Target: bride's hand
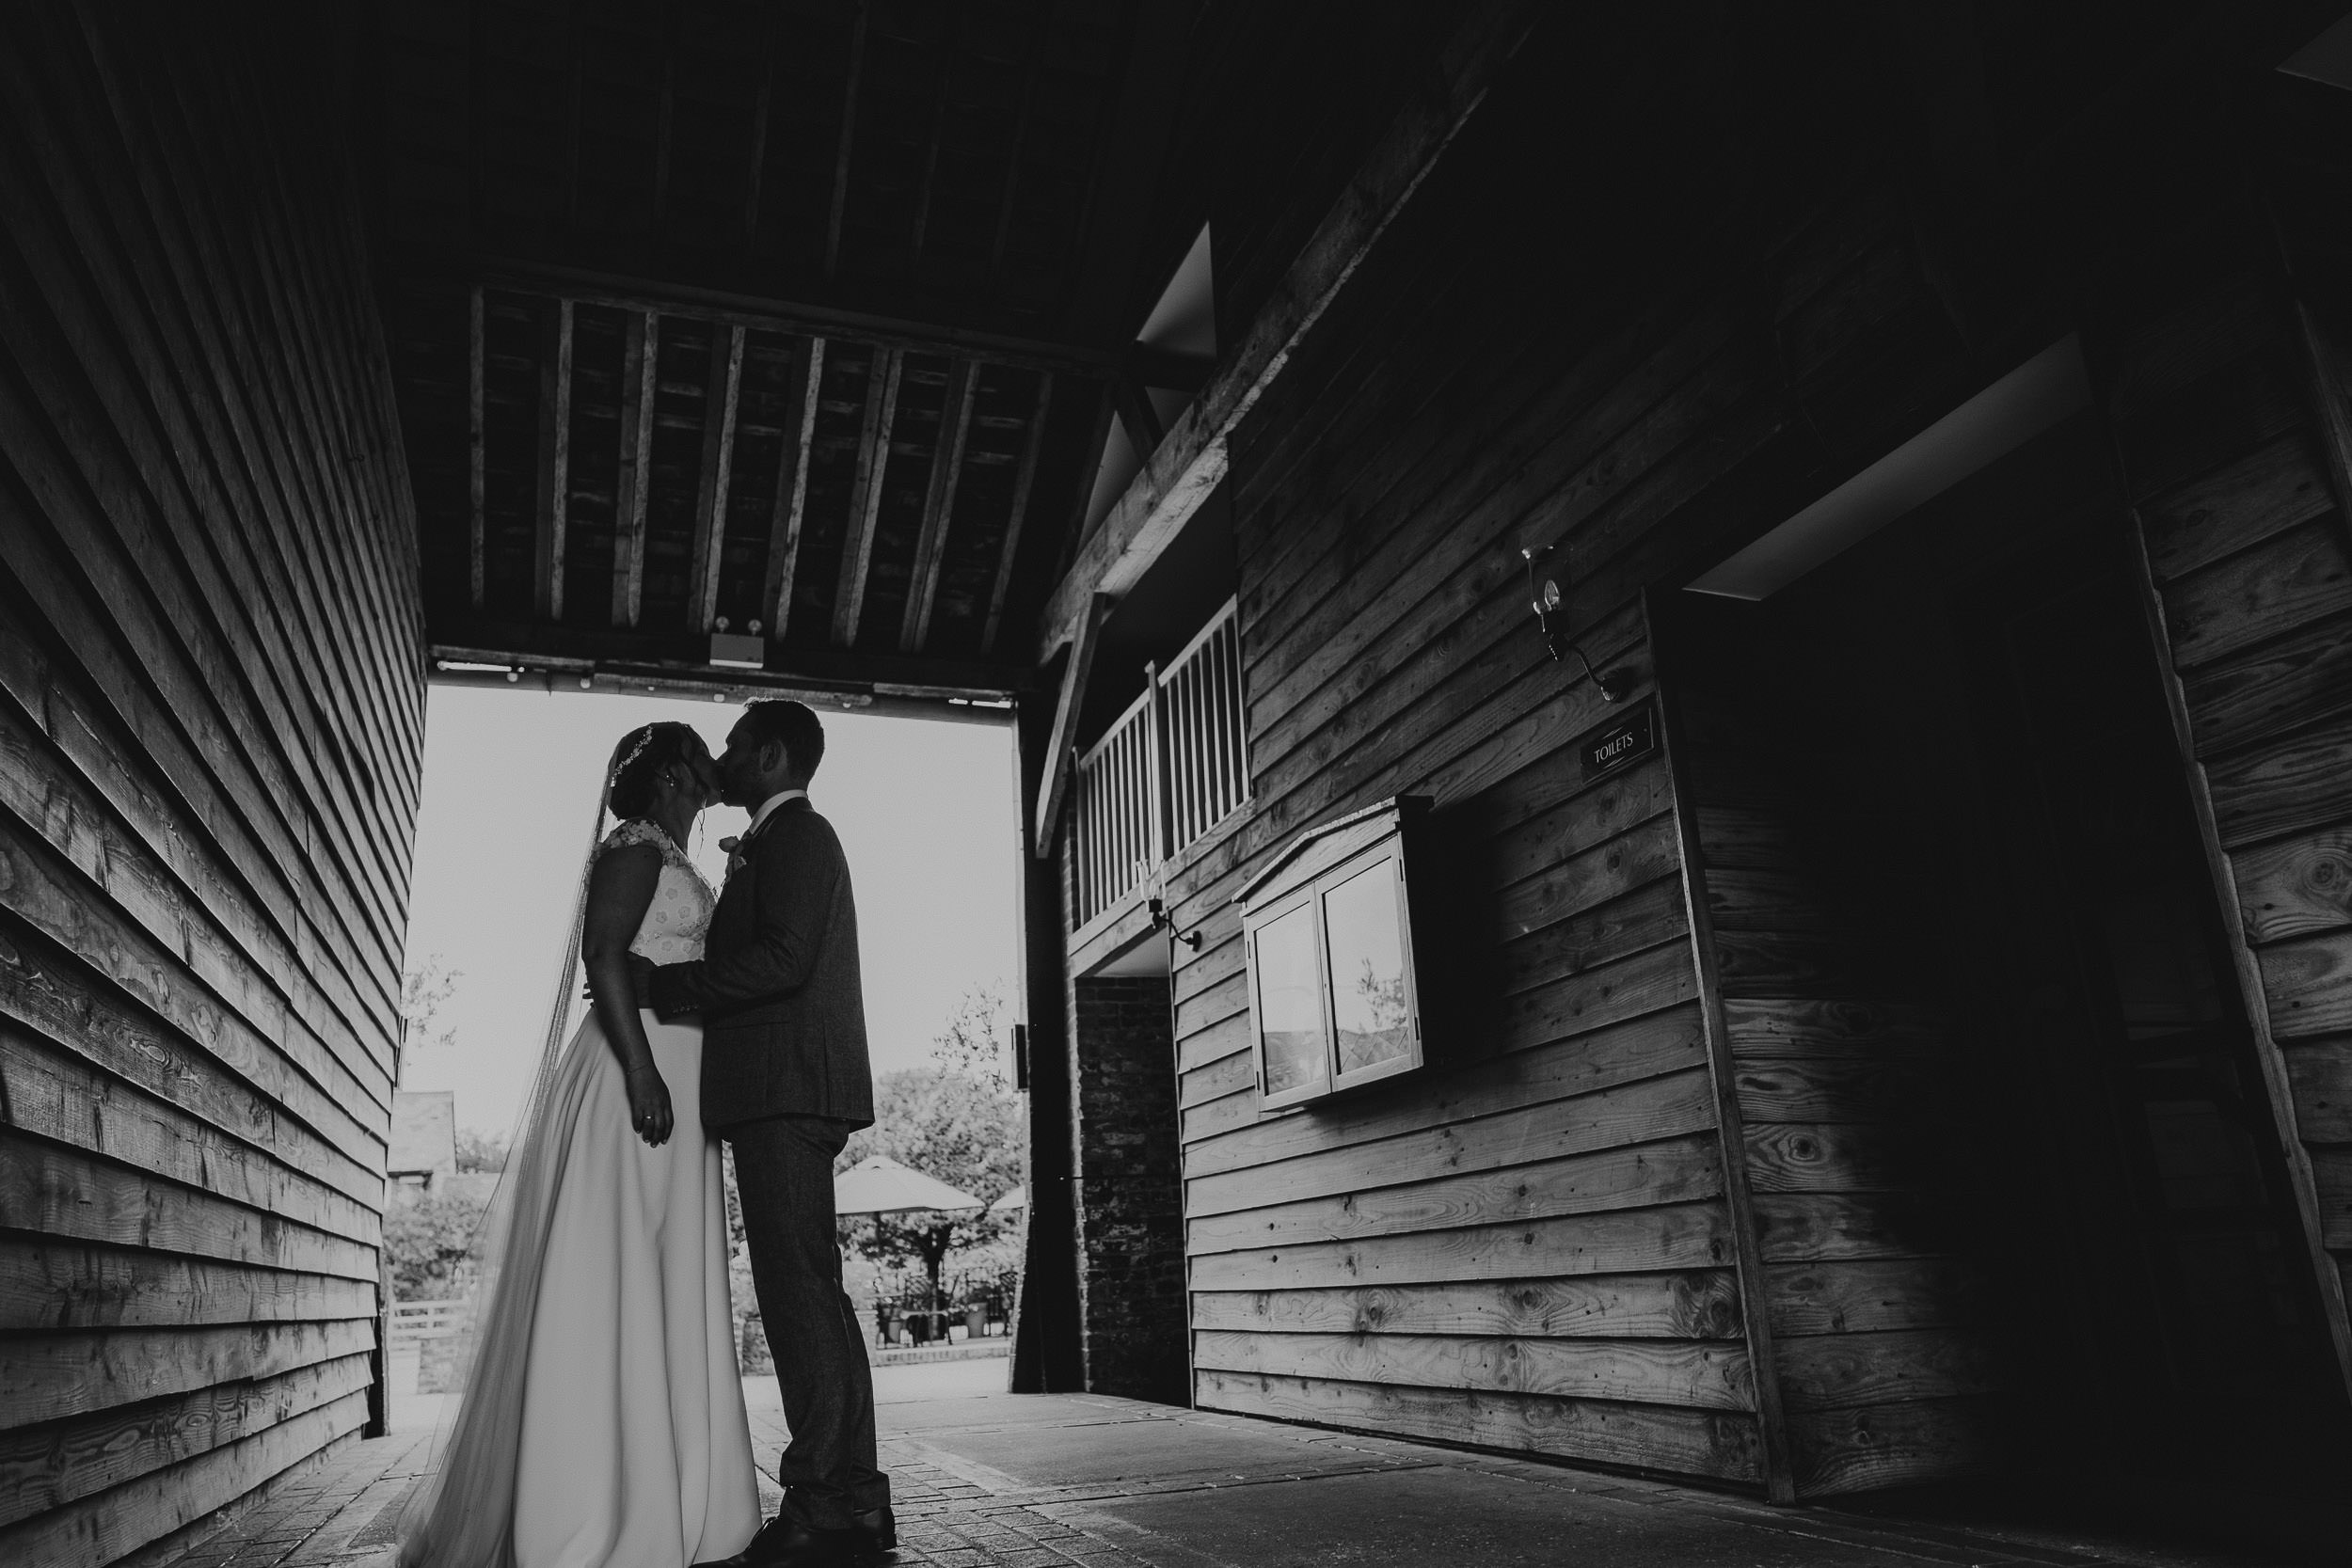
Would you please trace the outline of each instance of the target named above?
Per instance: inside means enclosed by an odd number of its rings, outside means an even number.
[[[648,1066],[627,1070],[626,1083],[630,1107],[632,1131],[652,1148],[666,1142],[674,1128],[674,1115],[667,1086],[658,1069]]]

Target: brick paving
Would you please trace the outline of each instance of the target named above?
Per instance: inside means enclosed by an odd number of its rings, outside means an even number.
[[[2127,1528],[2090,1530],[1987,1513],[1957,1521],[1819,1508],[1788,1509],[1675,1483],[1094,1396],[1012,1397],[1002,1393],[1003,1361],[879,1369],[882,1463],[892,1475],[901,1541],[897,1568],[1181,1568],[1476,1561],[1484,1568],[1525,1568],[1570,1561],[1595,1568],[1742,1564],[1750,1568],[1845,1568],[1877,1564],[2070,1565],[2074,1568],[2261,1568],[2296,1560],[2233,1546],[2197,1546]],[[200,1539],[135,1560],[135,1568],[389,1568],[398,1514],[426,1459],[434,1402],[419,1402],[391,1438],[351,1444]],[[786,1436],[771,1378],[747,1379],[754,1441],[763,1470],[771,1470]],[[778,1496],[763,1474],[763,1504],[771,1511]]]

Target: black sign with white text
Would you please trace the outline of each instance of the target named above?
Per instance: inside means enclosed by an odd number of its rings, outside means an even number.
[[[1614,772],[1654,753],[1658,748],[1653,710],[1646,703],[1615,722],[1589,733],[1579,742],[1584,776],[1589,779]]]

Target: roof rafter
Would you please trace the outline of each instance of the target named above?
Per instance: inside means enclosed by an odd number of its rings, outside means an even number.
[[[690,625],[698,631],[708,632],[714,626],[723,556],[738,404],[745,343],[745,328],[739,325],[713,331],[689,579]]]
[[[850,511],[850,533],[845,545],[835,599],[832,641],[838,647],[853,647],[858,633],[888,464],[890,442],[903,367],[903,354],[892,349],[876,349],[869,376],[859,457]]]
[[[984,656],[993,650],[997,638],[1032,493],[1055,378],[1049,372],[1041,374],[1037,402],[1026,430],[1003,544],[982,632],[981,649]]]
[[[805,509],[809,456],[813,441],[827,344],[821,337],[804,340],[795,353],[783,427],[778,476],[771,516],[766,583],[762,601],[769,609],[767,634],[771,641],[781,641],[787,627]]]
[[[1477,108],[1544,8],[1534,0],[1484,0],[1455,30],[1437,62],[1438,91],[1412,100],[1385,133],[1296,257],[1249,330],[1150,456],[1053,591],[1039,626],[1036,656],[1041,663],[1078,635],[1099,596],[1119,597],[1132,589],[1226,475],[1231,434],[1267,389]]]
[[[647,495],[649,483],[659,346],[659,315],[649,311],[629,311],[625,319],[618,438],[619,453],[615,513],[614,573],[611,620],[615,627],[634,627],[642,606]]]
[[[963,359],[952,363],[930,479],[899,641],[900,652],[918,653],[927,641],[945,557],[945,541],[961,476],[980,365],[977,360]]]
[[[560,621],[564,613],[564,546],[568,512],[574,309],[569,300],[547,301],[542,309],[537,477],[533,539],[533,603],[540,617]]]

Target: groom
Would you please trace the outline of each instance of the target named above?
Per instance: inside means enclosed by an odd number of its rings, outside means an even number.
[[[782,1509],[734,1562],[752,1568],[806,1568],[871,1561],[896,1547],[887,1478],[878,1469],[872,1384],[861,1325],[842,1285],[834,1198],[833,1166],[850,1133],[874,1120],[850,871],[833,827],[811,807],[806,788],[823,755],[824,736],[817,713],[795,700],[749,703],[717,763],[723,801],[754,814],[732,852],[701,960],[639,970],[640,999],[664,1018],[699,1012],[705,1020],[702,1120],[731,1144],[757,1299],[773,1354],[791,1440],[777,1471],[786,1492]]]

